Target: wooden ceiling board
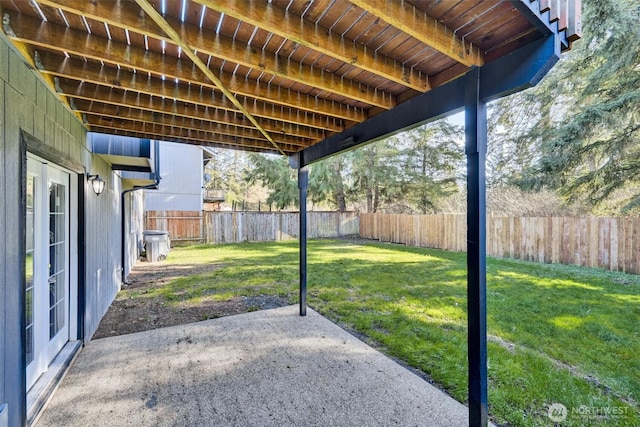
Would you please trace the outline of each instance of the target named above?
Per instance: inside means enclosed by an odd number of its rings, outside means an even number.
[[[98,115],[116,117],[131,117],[141,121],[153,122],[161,118],[174,124],[195,129],[214,126],[220,132],[227,135],[235,135],[256,139],[260,135],[251,124],[231,112],[188,105],[165,102],[161,100],[144,99],[139,103],[126,99],[127,94],[122,94],[120,103],[118,98],[112,103],[106,98],[104,102],[96,101],[91,98],[85,99],[78,97],[73,98],[74,110],[86,113],[93,112]],[[281,141],[295,145],[306,146],[322,138],[322,132],[314,132],[294,126],[289,126],[281,122],[262,120],[262,124]]]
[[[218,146],[233,146],[233,136],[245,144],[236,148],[271,152],[278,151],[269,140],[282,143],[287,155],[373,116],[466,73],[472,61],[494,60],[543,36],[511,2],[499,0],[446,0],[434,1],[408,0],[257,0],[237,2],[230,0],[132,0],[122,1],[48,0],[0,0],[0,7],[9,19],[7,34],[31,63],[37,51],[39,72],[61,95],[77,102],[76,109],[91,119],[89,127],[119,134],[154,135],[166,132],[166,138],[194,144],[219,134]],[[476,52],[470,44],[476,46],[479,59],[466,59],[465,55]],[[446,47],[449,36],[458,49]]]
[[[431,2],[423,2],[418,0],[414,0],[409,2],[417,9],[426,12],[430,16],[437,20],[441,20],[439,19],[450,10],[461,4],[465,3],[461,0],[442,0]]]
[[[495,7],[491,8],[489,13],[484,14],[475,19],[469,20],[466,24],[459,26],[456,30],[458,35],[466,39],[473,32],[479,31],[485,35],[488,34],[486,30],[488,24],[502,21],[503,17],[507,14],[512,13],[515,9],[511,3],[507,2],[499,2]]]
[[[146,138],[157,139],[165,141],[181,143],[218,148],[241,150],[244,151],[278,154],[276,150],[263,144],[256,147],[257,144],[245,145],[237,143],[223,143],[204,139],[188,138],[176,136],[169,132],[165,133],[161,133],[162,129],[157,132],[150,130],[146,130],[143,132],[107,126],[95,123],[88,124],[91,131],[96,132],[136,138]]]
[[[503,0],[479,0],[474,5],[465,8],[458,13],[445,16],[443,23],[453,30],[457,35],[463,26],[480,19],[487,14],[492,12],[496,8],[502,4]]]
[[[480,28],[474,29],[465,35],[467,40],[475,44],[485,51],[489,49],[493,45],[500,44],[505,40],[511,38],[516,32],[505,28],[502,23],[505,22],[513,22],[514,19],[517,23],[522,23],[521,16],[517,10],[511,9],[500,16],[501,20],[495,19],[487,23]]]
[[[121,117],[127,117],[126,122],[146,123],[151,124],[155,124],[192,131],[203,131],[215,133],[225,136],[243,138],[249,140],[257,140],[264,141],[260,133],[252,129],[238,128],[223,124],[209,122],[204,120],[190,119],[178,116],[149,113],[143,110],[102,106],[98,104],[90,103],[75,102],[78,111],[90,115],[94,115],[102,119],[100,120],[125,122]],[[281,134],[274,134],[274,137],[278,143],[301,147],[305,147],[310,145],[310,141]]]

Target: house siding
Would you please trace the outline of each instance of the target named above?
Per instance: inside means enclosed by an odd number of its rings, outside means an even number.
[[[21,264],[23,227],[21,202],[22,160],[21,136],[25,133],[40,144],[53,164],[61,158],[93,174],[99,174],[106,182],[106,190],[99,197],[94,194],[87,181],[84,189],[85,199],[85,241],[86,253],[78,256],[85,259],[85,276],[78,279],[85,287],[85,341],[91,337],[119,289],[121,276],[120,204],[121,180],[99,156],[92,156],[88,147],[86,130],[78,118],[59,101],[56,96],[23,61],[21,56],[14,51],[2,34],[0,38],[0,167],[0,291],[0,404],[8,403],[9,426],[19,426],[25,423],[25,376],[22,358],[23,273]],[[78,174],[71,174],[71,181],[77,180]],[[72,220],[76,218],[76,212],[69,212]]]
[[[8,296],[6,287],[7,279],[7,267],[6,222],[6,209],[0,209],[0,350],[0,369],[0,404],[8,401],[7,380],[5,354],[9,344],[6,339],[6,324],[5,320],[6,316],[4,312]],[[4,111],[0,110],[0,166],[2,166],[0,173],[0,206],[7,206],[6,193],[5,165],[4,122]],[[4,104],[4,90],[5,82],[8,76],[8,48],[4,41],[0,39],[0,99]]]
[[[203,155],[200,147],[168,142],[160,142],[159,154],[161,179],[158,190],[145,191],[145,211],[160,210],[202,211],[203,207]]]
[[[121,184],[118,176],[110,170],[110,166],[96,157],[88,169],[93,174],[99,174],[107,183],[104,192],[99,196],[95,195],[88,184],[85,202],[86,212],[85,216],[86,248],[85,258],[86,274],[86,291],[85,328],[85,342],[93,336],[101,320],[120,288],[122,270],[121,266],[120,219],[121,211],[120,200]]]
[[[126,248],[125,267],[125,278],[130,273],[137,259],[143,244],[144,216],[144,195],[143,191],[135,191],[127,193],[125,202],[126,204],[125,208],[127,213],[127,219],[125,222],[125,242]]]

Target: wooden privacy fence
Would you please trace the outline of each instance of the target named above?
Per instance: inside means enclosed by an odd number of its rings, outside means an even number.
[[[204,222],[205,232],[205,242],[210,243],[225,243],[271,241],[297,239],[299,232],[299,214],[295,212],[205,212]],[[332,237],[356,235],[359,229],[357,212],[307,212],[307,234],[309,238]]]
[[[185,242],[228,243],[251,242],[285,240],[298,238],[299,226],[299,214],[295,212],[246,212],[148,211],[145,215],[145,229],[169,231],[171,242]],[[309,238],[334,237],[359,234],[358,212],[307,212],[307,232]]]
[[[487,254],[495,257],[510,258],[549,263],[558,263],[602,268],[636,274],[640,274],[640,218],[598,218],[594,217],[580,218],[556,217],[487,217]],[[360,237],[415,246],[429,247],[457,251],[466,251],[466,215],[417,215],[383,214],[360,214]]]
[[[147,211],[145,214],[145,230],[157,230],[168,231],[172,244],[177,243],[190,243],[203,241],[203,212],[197,211]]]

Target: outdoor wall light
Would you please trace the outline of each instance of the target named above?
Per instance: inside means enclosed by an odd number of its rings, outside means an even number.
[[[96,195],[100,195],[104,190],[105,186],[105,181],[98,175],[88,175],[88,180],[91,181],[93,189],[96,194]]]

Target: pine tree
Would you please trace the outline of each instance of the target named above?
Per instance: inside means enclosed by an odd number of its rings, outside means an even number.
[[[461,169],[461,161],[464,154],[460,143],[463,139],[463,129],[444,120],[440,120],[427,125],[416,128],[403,135],[408,147],[403,151],[404,167],[404,190],[407,201],[421,213],[436,212],[438,201],[458,191],[457,183]]]
[[[296,171],[289,166],[287,157],[267,155],[256,153],[250,153],[248,156],[250,164],[245,173],[244,180],[250,184],[260,184],[269,189],[270,193],[266,201],[270,208],[274,207],[278,209],[286,209],[297,205],[299,198]]]
[[[354,201],[364,201],[367,213],[376,213],[383,205],[392,203],[401,196],[401,181],[399,159],[400,153],[398,149],[398,141],[396,137],[391,137],[365,146],[349,153],[352,170],[352,185],[350,191]]]
[[[582,197],[595,205],[605,201],[617,191],[626,188],[637,188],[640,181],[640,25],[640,0],[600,0],[585,3],[584,26],[584,37],[535,92],[540,109],[534,126],[526,137],[537,142],[540,156],[519,181],[523,188],[556,188],[571,201]],[[640,207],[640,193],[634,191],[620,207],[623,212]]]
[[[205,171],[210,176],[210,180],[206,184],[206,188],[223,190],[225,194],[225,201],[230,204],[242,202],[246,199],[248,188],[248,184],[243,178],[249,165],[248,159],[246,154],[237,150],[212,149],[213,157],[207,164]]]

